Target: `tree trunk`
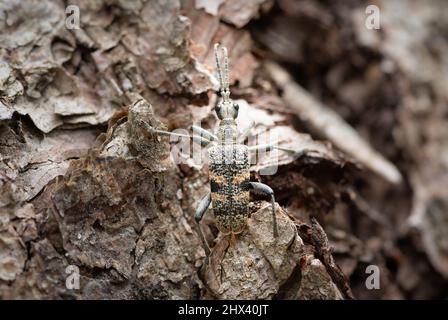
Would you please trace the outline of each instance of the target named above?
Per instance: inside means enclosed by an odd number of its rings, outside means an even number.
[[[252,1],[235,0],[223,1],[178,0],[158,1],[3,1],[0,8],[0,109],[0,299],[290,299],[419,298],[447,296],[448,258],[446,247],[448,224],[444,211],[448,206],[445,152],[447,145],[446,96],[448,44],[442,40],[448,29],[445,1],[417,4],[426,10],[415,10],[410,2],[377,1],[381,11],[381,30],[366,29],[364,1],[324,5],[319,1],[268,0]],[[238,124],[242,127],[253,121],[257,123],[253,133],[259,140],[272,138],[296,153],[276,151],[258,159],[251,167],[251,180],[266,183],[275,190],[279,237],[272,236],[271,205],[264,196],[251,198],[251,215],[244,231],[234,238],[217,232],[211,207],[201,223],[212,252],[207,258],[197,233],[194,214],[199,201],[210,189],[206,158],[181,158],[176,141],[150,133],[148,126],[163,130],[188,129],[193,123],[214,131],[220,122],[214,115],[218,87],[213,51],[213,43],[220,43],[229,49],[231,96],[240,106]],[[381,287],[376,291],[366,288],[366,266],[379,266]],[[402,24],[398,11],[413,11],[413,24]],[[75,17],[79,9],[79,27]]]

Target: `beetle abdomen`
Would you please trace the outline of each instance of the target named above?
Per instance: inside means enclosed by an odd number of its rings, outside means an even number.
[[[217,227],[222,233],[239,233],[243,231],[249,214],[249,193],[248,184],[250,179],[248,150],[247,146],[241,145],[218,145],[209,149],[210,167],[209,165],[212,205]]]

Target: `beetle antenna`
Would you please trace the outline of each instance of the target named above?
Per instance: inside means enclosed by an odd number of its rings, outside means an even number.
[[[218,77],[220,84],[220,93],[223,98],[228,98],[230,94],[229,85],[229,71],[228,54],[227,49],[226,47],[222,47],[223,59],[224,66],[222,66],[220,61],[219,54],[219,43],[214,44],[214,50],[217,68],[218,70]]]
[[[224,89],[229,92],[229,69],[228,56],[228,52],[226,47],[222,47],[223,54],[224,58],[224,74],[223,72]]]

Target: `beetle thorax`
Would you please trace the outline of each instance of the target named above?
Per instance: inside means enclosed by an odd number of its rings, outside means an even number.
[[[237,126],[235,120],[231,119],[223,119],[225,120],[221,120],[217,133],[217,134],[220,144],[234,144],[237,142],[238,132]]]
[[[221,144],[233,144],[237,142],[238,133],[237,124],[235,120],[238,115],[239,106],[230,99],[227,92],[221,92],[221,94],[224,94],[223,98],[218,104],[215,109],[218,117],[221,121],[220,120],[219,128],[217,134],[219,140]]]

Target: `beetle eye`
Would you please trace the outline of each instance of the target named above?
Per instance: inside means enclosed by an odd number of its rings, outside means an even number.
[[[219,104],[215,106],[215,111],[219,119],[222,120],[221,109],[221,108],[220,104]]]
[[[233,106],[233,117],[235,120],[238,116],[239,110],[239,105],[236,103],[234,103]]]

